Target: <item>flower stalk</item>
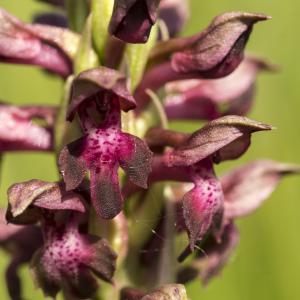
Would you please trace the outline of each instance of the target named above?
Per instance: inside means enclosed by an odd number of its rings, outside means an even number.
[[[274,67],[262,59],[244,54],[246,45],[255,23],[269,19],[267,15],[238,12],[228,12],[215,17],[206,29],[189,37],[177,37],[189,15],[186,1],[168,0],[78,0],[47,1],[65,11],[68,19],[58,25],[52,16],[39,16],[34,24],[26,24],[0,8],[0,62],[37,66],[61,77],[64,82],[61,104],[57,107],[41,105],[17,106],[0,102],[0,155],[13,151],[47,151],[56,156],[59,175],[58,182],[47,182],[37,179],[12,184],[8,191],[8,204],[5,218],[10,224],[4,223],[4,211],[0,218],[0,246],[6,248],[9,243],[16,246],[6,275],[8,291],[12,299],[22,299],[22,291],[17,269],[21,263],[27,263],[32,271],[34,280],[45,296],[55,298],[59,293],[67,299],[187,300],[184,284],[199,277],[205,285],[227,264],[239,241],[235,220],[253,212],[267,199],[285,175],[299,173],[298,166],[266,160],[260,160],[235,169],[220,177],[214,172],[215,165],[245,155],[251,144],[251,135],[261,131],[270,132],[274,127],[245,117],[255,103],[255,87],[258,73],[263,70],[272,71]],[[190,133],[173,130],[171,121],[180,119],[205,120],[204,126]],[[177,240],[184,235],[187,239],[184,246]]]

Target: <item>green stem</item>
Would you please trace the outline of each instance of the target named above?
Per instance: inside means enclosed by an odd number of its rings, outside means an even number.
[[[106,43],[108,36],[108,28],[110,20],[112,15],[114,0],[91,0],[92,23],[92,27],[93,39],[94,43],[100,62],[104,62],[105,48]]]
[[[156,24],[152,29],[147,43],[143,44],[128,44],[126,48],[126,59],[127,59],[130,76],[131,91],[134,91],[136,87],[140,81],[143,75],[148,59],[151,50],[155,44],[157,40],[158,32],[158,27]]]
[[[66,5],[67,13],[69,24],[70,29],[71,29],[76,32],[81,32],[83,28],[86,18],[88,14],[88,5],[86,0],[66,0]]]

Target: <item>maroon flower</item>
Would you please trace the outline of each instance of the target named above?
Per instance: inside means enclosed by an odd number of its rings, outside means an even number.
[[[92,235],[84,234],[79,231],[80,226],[84,224],[85,219],[83,214],[86,210],[82,196],[73,192],[67,192],[62,184],[44,182],[39,180],[32,180],[27,182],[16,184],[11,187],[8,192],[9,202],[9,207],[7,213],[7,219],[13,223],[32,224],[41,221],[44,240],[44,244],[35,254],[31,263],[31,267],[36,284],[43,290],[46,296],[55,297],[60,289],[64,289],[68,295],[72,298],[86,299],[91,297],[96,291],[98,286],[93,274],[107,282],[111,282],[115,267],[116,255],[110,247],[107,241]]]
[[[116,255],[112,250],[106,240],[99,238],[95,236],[80,234],[78,230],[78,226],[77,222],[68,220],[66,224],[62,225],[52,224],[51,220],[46,220],[44,227],[44,244],[42,248],[36,252],[31,264],[31,269],[33,272],[36,284],[43,290],[46,296],[54,297],[62,287],[72,297],[76,297],[80,299],[84,299],[92,297],[98,288],[97,282],[93,275],[98,277],[107,282],[112,282],[112,278],[115,268]]]
[[[243,59],[244,55],[244,50],[253,26],[256,22],[269,19],[266,15],[235,12],[223,14],[215,18],[209,26],[203,31],[196,35],[190,37],[171,39],[168,41],[159,43],[153,50],[151,54],[151,64],[155,66],[151,68],[146,73],[136,91],[135,96],[139,101],[139,104],[144,105],[148,98],[145,92],[147,89],[156,90],[163,86],[168,82],[177,80],[201,78],[218,78],[223,77],[233,72]]]
[[[225,218],[228,220],[246,216],[257,210],[271,194],[275,189],[283,177],[290,174],[296,174],[300,172],[300,167],[295,165],[287,164],[269,160],[257,160],[235,169],[221,177],[222,186],[225,196]]]
[[[33,25],[23,23],[19,20],[2,9],[0,9],[0,62],[9,63],[27,64],[40,66],[50,71],[65,77],[72,73],[72,59],[74,56],[78,46],[79,37],[69,30],[57,27],[37,24]]]
[[[116,71],[104,67],[86,71],[80,74],[75,80],[72,88],[71,103],[68,116],[69,121],[73,119],[75,113],[77,111],[86,135],[65,147],[60,154],[59,163],[62,174],[68,190],[76,189],[89,169],[90,175],[90,185],[92,202],[97,213],[104,218],[114,218],[121,210],[123,201],[119,186],[118,169],[120,165],[129,177],[131,181],[139,186],[146,188],[148,175],[151,169],[151,153],[144,141],[134,136],[121,131],[121,109],[127,111],[135,107],[135,102],[125,86],[125,78]],[[98,112],[99,116],[91,116],[91,111]]]
[[[222,216],[224,207],[223,192],[221,187],[221,183],[217,180],[213,170],[213,162],[220,162],[225,160],[238,158],[247,150],[250,144],[250,139],[251,133],[258,131],[272,129],[269,125],[262,124],[248,119],[244,117],[234,116],[226,116],[207,123],[204,127],[189,136],[185,134],[157,129],[153,132],[149,134],[147,138],[149,145],[164,146],[169,145],[175,147],[175,149],[164,154],[159,163],[155,160],[156,167],[154,167],[149,181],[170,180],[191,181],[194,183],[194,187],[191,191],[184,195],[182,203],[183,207],[183,216],[185,225],[188,230],[190,241],[190,248],[193,250],[197,241],[202,240],[207,233],[213,232],[217,239],[222,231]]]
[[[215,276],[219,274],[222,269],[228,262],[238,244],[239,238],[238,232],[234,224],[234,220],[252,213],[261,206],[274,190],[279,183],[281,178],[286,175],[299,173],[299,166],[291,165],[268,160],[258,160],[233,170],[221,177],[222,188],[224,195],[224,217],[222,235],[218,241],[213,235],[209,235],[206,240],[198,244],[202,251],[197,251],[190,265],[181,269],[178,275],[179,282],[184,283],[192,280],[196,277],[199,277],[205,285]],[[186,188],[184,183],[181,187],[180,195],[184,194],[187,187]],[[179,214],[179,223],[181,222]]]
[[[152,27],[156,21],[158,7],[160,0],[115,0],[114,3],[114,7],[112,16],[109,28],[111,34],[125,42],[132,43],[143,43],[147,42],[150,32]]]
[[[56,108],[43,106],[16,106],[0,103],[0,153],[6,151],[34,150],[43,151],[49,151],[53,150],[53,125],[56,112]],[[34,119],[40,119],[46,122],[47,125],[43,127],[34,123]]]
[[[238,115],[244,115],[248,113],[253,104],[255,92],[256,79],[259,71],[271,71],[275,68],[262,60],[252,57],[247,57],[235,71],[229,75],[221,79],[213,80],[194,80],[174,82],[167,85],[167,96],[164,105],[168,118],[173,119],[214,119],[223,115],[235,114]]]

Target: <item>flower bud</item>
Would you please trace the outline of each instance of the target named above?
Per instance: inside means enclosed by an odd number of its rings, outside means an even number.
[[[147,42],[152,27],[156,21],[158,7],[160,0],[116,0],[114,3],[114,7],[112,16],[109,27],[109,30],[111,34],[127,43],[143,43]]]
[[[63,77],[67,77],[72,71],[72,60],[76,52],[79,40],[79,37],[74,33],[68,30],[57,27],[44,25],[33,25],[23,23],[16,18],[9,14],[4,10],[0,8],[0,62],[35,65],[40,66]]]
[[[262,205],[275,189],[283,177],[287,175],[299,173],[300,167],[293,165],[281,163],[269,160],[258,160],[235,169],[221,177],[222,186],[225,196],[225,218],[231,219],[245,216],[253,212]]]
[[[53,124],[57,109],[53,107],[33,106],[16,106],[0,103],[0,153],[6,151],[18,151],[22,150],[29,151],[27,150],[38,151],[49,151],[53,150]],[[43,126],[33,123],[34,118],[40,119],[46,122],[47,126]]]

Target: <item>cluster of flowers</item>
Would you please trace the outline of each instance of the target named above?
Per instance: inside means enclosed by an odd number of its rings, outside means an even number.
[[[21,299],[20,283],[16,272],[20,264],[29,262],[34,279],[46,296],[55,297],[61,289],[67,299],[84,299],[92,297],[98,290],[98,278],[112,284],[110,288],[103,284],[103,293],[119,293],[121,299],[188,299],[182,285],[198,276],[206,283],[226,264],[238,242],[238,232],[233,220],[249,214],[259,207],[275,188],[282,176],[300,171],[294,166],[267,160],[259,160],[236,169],[219,179],[214,172],[214,165],[224,161],[239,158],[249,148],[252,132],[272,130],[271,126],[246,118],[254,99],[256,78],[260,71],[272,71],[274,67],[261,59],[244,55],[244,49],[254,24],[270,18],[262,14],[235,12],[225,13],[215,18],[206,29],[190,37],[176,37],[188,18],[188,2],[181,0],[85,0],[69,1],[46,1],[57,6],[61,14],[48,14],[36,16],[34,24],[25,24],[0,8],[0,62],[35,65],[60,76],[66,81],[66,100],[58,107],[36,106],[16,106],[5,103],[0,103],[0,154],[10,151],[49,151],[56,154],[61,177],[58,182],[46,182],[36,179],[12,185],[8,191],[8,207],[6,212],[1,211],[0,244],[9,250],[13,244],[12,261],[7,270],[7,285],[12,299]],[[162,207],[153,219],[153,233],[143,232],[132,220],[153,216],[153,199],[149,195],[157,182],[165,182],[159,186]],[[168,129],[168,121],[183,119],[208,121],[203,127],[191,134]],[[174,241],[183,231],[188,233],[188,242],[176,264],[167,265],[166,259],[171,261],[173,249],[164,245]],[[65,27],[73,21],[82,18],[83,13],[85,22],[79,34]],[[161,283],[175,283],[157,287]],[[68,21],[61,13],[69,15]],[[192,258],[183,262],[187,256]]]

